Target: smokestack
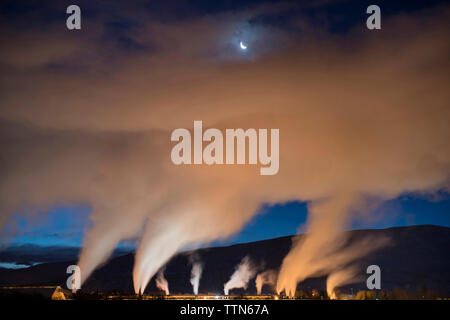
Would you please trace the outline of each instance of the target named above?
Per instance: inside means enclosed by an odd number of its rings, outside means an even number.
[[[224,291],[225,295],[228,295],[230,290],[234,288],[242,288],[246,289],[248,285],[249,280],[255,275],[256,271],[253,266],[248,256],[245,256],[242,260],[240,264],[237,266],[235,271],[232,275],[230,279],[224,286]]]
[[[168,282],[164,276],[164,269],[163,269],[158,272],[156,280],[156,286],[160,289],[165,292],[166,296],[170,294],[168,284]]]

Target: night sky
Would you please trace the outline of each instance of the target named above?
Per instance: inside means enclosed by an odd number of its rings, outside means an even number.
[[[69,32],[65,29],[66,7],[74,1],[5,1],[0,3],[0,66],[2,70],[0,95],[5,97],[0,104],[0,136],[7,146],[2,152],[0,176],[13,183],[2,185],[0,201],[15,198],[1,209],[8,213],[0,218],[2,248],[30,245],[42,246],[43,260],[48,252],[45,247],[81,247],[85,232],[93,227],[91,213],[94,209],[89,198],[82,193],[83,181],[72,190],[70,186],[79,167],[97,161],[96,154],[77,147],[77,143],[93,132],[92,149],[99,149],[95,143],[113,145],[106,152],[108,160],[98,167],[101,174],[92,179],[106,179],[109,185],[123,184],[121,178],[108,180],[108,170],[122,173],[114,161],[116,146],[121,162],[123,142],[128,136],[109,142],[109,133],[115,131],[130,135],[149,130],[168,130],[176,126],[163,121],[179,117],[182,125],[191,127],[194,117],[180,115],[177,110],[187,110],[182,104],[188,97],[202,105],[203,100],[174,80],[186,77],[187,81],[200,82],[211,101],[215,98],[214,87],[209,89],[207,74],[223,66],[230,66],[231,71],[217,77],[216,87],[228,88],[240,65],[259,70],[257,64],[268,57],[283,60],[283,55],[298,50],[313,51],[324,43],[338,39],[328,48],[349,52],[357,51],[363,41],[358,39],[370,36],[365,28],[366,8],[374,1],[264,1],[250,0],[242,1],[180,0],[156,1],[76,1],[82,10],[82,31]],[[404,187],[375,194],[384,200],[360,220],[357,215],[344,229],[381,228],[430,224],[450,227],[450,196],[444,183],[422,187]],[[260,240],[307,232],[308,204],[325,196],[308,193],[301,199],[288,192],[282,196],[248,205],[249,212],[242,225],[230,223],[219,238],[202,241],[200,246],[223,245]],[[395,41],[396,34],[389,35],[389,19],[416,16],[449,11],[445,1],[376,1],[381,8],[385,37],[400,46],[409,44]],[[143,96],[147,89],[143,83],[158,89],[147,98],[168,104],[167,111],[156,111],[156,117],[133,106],[140,98],[116,95],[117,88]],[[169,95],[160,99],[158,95],[165,87],[152,79],[152,72],[163,75],[164,81],[183,94],[179,101]],[[75,159],[73,164],[54,176],[50,169],[59,167],[59,154],[65,160],[64,146],[72,145],[74,154],[67,153],[67,159]],[[144,70],[152,61],[177,67],[171,70],[151,68],[134,78],[121,71],[130,67],[134,71]],[[222,112],[224,106],[219,104],[211,108],[221,117],[210,116],[210,124],[228,120],[239,114]],[[127,236],[117,242],[120,249],[134,249],[140,235]],[[49,157],[56,161],[40,167],[47,144],[40,145],[39,136],[48,142]],[[184,57],[201,62],[202,72],[193,73]],[[249,101],[261,93],[256,89],[248,92],[235,91]],[[22,179],[43,180],[39,187],[23,187]],[[39,146],[39,150],[28,153],[16,147],[16,140],[27,148],[31,145]],[[121,191],[111,192],[94,191],[109,200]],[[266,78],[258,76],[241,77],[243,84]],[[40,193],[39,188],[67,190],[63,193]],[[188,26],[186,35],[201,33],[198,38],[185,39],[182,26]],[[23,165],[20,178],[14,176],[15,164]],[[423,64],[419,72],[432,73],[433,67]],[[220,22],[210,31],[205,29],[211,20]],[[74,105],[92,100],[79,112]],[[96,108],[103,102],[111,105],[111,109]],[[240,40],[249,46],[245,51],[239,48]],[[268,63],[269,68],[280,65],[279,60]],[[318,42],[310,49],[307,45],[311,39]],[[140,168],[140,162],[132,160],[132,165]],[[15,262],[3,255],[3,262]],[[26,196],[10,196],[9,191]],[[85,79],[87,84],[79,84],[78,79]],[[177,198],[170,193],[161,197]],[[54,178],[60,184],[51,187]],[[103,85],[103,78],[113,83]],[[250,115],[260,110],[248,109]],[[447,158],[441,167],[449,166]],[[31,172],[44,172],[42,177]],[[339,56],[331,54],[330,61]],[[382,187],[377,185],[374,189],[378,192]],[[65,96],[73,89],[74,95]],[[418,23],[428,24],[417,18]],[[310,57],[321,55],[308,53]],[[52,94],[54,88],[59,94]]]
[[[383,228],[417,225],[438,225],[450,227],[450,196],[446,193],[442,193],[438,199],[430,199],[412,194],[406,194],[387,202],[375,211],[373,221],[357,221],[348,229]],[[34,221],[31,223],[23,217],[17,216],[20,231],[11,242],[17,245],[24,244],[35,244],[43,246],[77,246],[81,244],[84,229],[90,226],[89,216],[90,208],[86,206],[77,206],[73,207],[57,207],[46,213],[44,219],[38,222]],[[217,241],[213,244],[221,245],[254,241],[296,234],[298,230],[301,233],[305,231],[303,225],[306,221],[307,213],[307,203],[294,201],[290,202],[263,206],[259,212],[239,233],[221,241]],[[132,242],[123,242],[122,247],[133,247]]]

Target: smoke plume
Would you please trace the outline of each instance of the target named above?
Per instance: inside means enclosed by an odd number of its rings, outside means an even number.
[[[224,291],[225,295],[229,295],[229,290],[236,288],[242,288],[246,289],[251,278],[255,275],[256,271],[250,260],[248,256],[245,256],[235,270],[230,279],[224,286]]]
[[[164,269],[163,269],[158,272],[156,279],[155,278],[157,288],[158,288],[165,292],[166,296],[170,294],[169,289],[168,282],[164,276]]]
[[[51,24],[30,30],[2,21],[0,89],[0,228],[14,223],[13,215],[19,212],[37,218],[56,205],[90,205],[92,227],[85,232],[79,263],[82,282],[107,259],[120,241],[139,238],[132,276],[135,292],[143,292],[151,279],[177,252],[229,237],[237,232],[260,211],[261,206],[296,200],[308,202],[307,236],[295,243],[283,262],[277,281],[277,291],[293,295],[298,283],[311,276],[332,274],[381,244],[378,239],[347,248],[342,233],[354,219],[365,220],[379,204],[405,193],[432,194],[439,190],[449,191],[450,158],[449,57],[449,6],[383,19],[383,32],[369,32],[359,25],[343,34],[330,33],[295,16],[295,21],[302,21],[300,34],[265,24],[245,23],[260,14],[268,14],[276,9],[268,6],[261,9],[188,18],[172,23],[154,21],[138,8],[120,12],[137,27],[124,30],[128,45],[108,39],[110,20],[101,14],[73,39],[60,25]],[[275,176],[260,176],[258,165],[175,165],[170,161],[172,131],[180,127],[192,130],[193,120],[202,120],[205,128],[275,128],[280,130],[280,170]],[[224,289],[246,285],[253,272],[244,262]],[[252,35],[246,55],[235,45],[238,30],[242,35]]]
[[[276,271],[272,270],[267,270],[257,275],[255,282],[257,290],[257,294],[260,295],[262,291],[262,287],[266,284],[267,285],[271,285],[271,286],[276,284],[277,276],[277,275]]]
[[[192,265],[192,267],[190,281],[193,287],[193,291],[196,296],[198,294],[199,284],[203,269],[203,265],[199,260],[198,262],[198,257],[194,257],[192,254],[190,257],[190,261]]]
[[[284,259],[279,274],[277,284],[277,293],[285,291],[286,295],[293,297],[295,293],[298,283],[310,277],[314,277],[323,276],[346,267],[350,263],[387,244],[389,239],[382,237],[375,238],[367,237],[358,241],[348,245],[346,234],[341,231],[349,224],[350,215],[355,208],[366,208],[368,205],[364,203],[359,203],[354,199],[345,198],[337,198],[315,203],[308,208],[310,212],[308,229],[309,233],[300,238],[295,240],[292,249]],[[353,273],[348,272],[344,274],[349,276]],[[353,208],[351,205],[357,205]],[[346,279],[347,282],[352,279]]]
[[[350,283],[356,279],[357,271],[356,267],[352,266],[354,267],[349,267],[336,271],[332,273],[327,277],[326,286],[328,297],[331,299],[336,299],[340,298],[336,295],[335,289],[339,286],[344,285]]]

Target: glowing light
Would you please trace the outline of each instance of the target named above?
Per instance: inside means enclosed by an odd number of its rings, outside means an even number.
[[[240,46],[242,50],[246,50],[247,48],[247,47],[241,40],[240,45]]]

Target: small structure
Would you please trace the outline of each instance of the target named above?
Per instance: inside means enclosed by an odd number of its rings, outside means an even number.
[[[72,293],[70,291],[62,289],[60,286],[57,286],[54,291],[52,295],[51,296],[51,300],[66,300],[67,297],[71,297],[70,296]]]

